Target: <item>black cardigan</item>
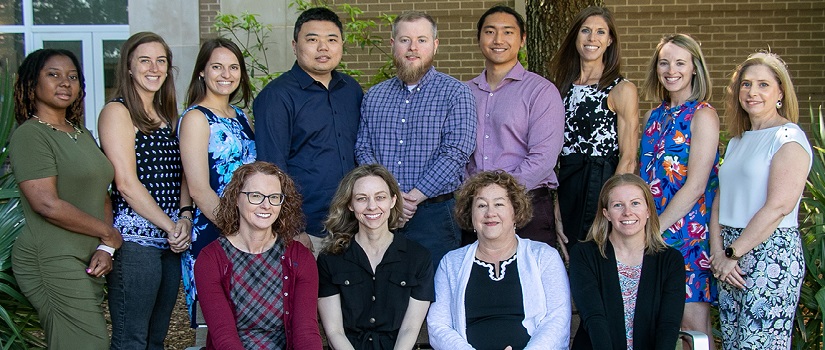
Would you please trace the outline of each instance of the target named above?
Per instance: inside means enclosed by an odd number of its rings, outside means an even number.
[[[595,242],[590,241],[577,244],[571,249],[569,270],[571,293],[581,318],[581,322],[575,337],[572,349],[626,349],[626,344],[623,301],[620,288],[615,254],[612,246],[608,240],[605,250],[608,259],[602,257]],[[671,247],[654,255],[644,255],[635,312],[633,342],[635,350],[656,349],[666,349],[671,350],[675,347],[685,304],[685,271],[683,258],[679,251]]]

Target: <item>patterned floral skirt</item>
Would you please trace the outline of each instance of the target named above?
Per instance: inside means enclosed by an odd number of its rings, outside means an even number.
[[[724,349],[790,349],[794,316],[805,271],[805,265],[800,235],[797,227],[776,229],[769,238],[744,255],[739,262],[739,266],[745,274],[746,289],[742,290],[737,289],[723,281],[719,281],[719,306]],[[722,226],[722,236],[725,248],[741,235],[743,229]]]

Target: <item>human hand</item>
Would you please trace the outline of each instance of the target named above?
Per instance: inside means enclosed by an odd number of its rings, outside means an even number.
[[[190,247],[191,243],[191,238],[192,224],[190,220],[180,218],[175,224],[173,231],[167,236],[167,240],[170,246],[170,249],[175,253],[181,253]]]
[[[111,271],[113,266],[113,258],[108,252],[101,250],[96,250],[92,257],[89,265],[87,269],[86,268],[86,273],[92,276],[97,277],[103,277],[107,273]]]
[[[729,284],[738,289],[745,289],[745,283],[744,274],[738,264],[738,260],[731,259],[727,257],[721,252],[714,254],[710,257],[711,269],[714,273],[714,277],[718,280]]]
[[[108,233],[105,237],[101,237],[101,243],[113,248],[118,249],[122,246],[123,240],[121,233],[114,227],[112,225]]]
[[[412,218],[417,210],[417,206],[420,202],[420,198],[410,193],[402,193],[403,209],[401,217],[399,221],[404,224]]]
[[[503,350],[512,350],[512,346],[508,346]]]
[[[558,249],[565,263],[569,263],[569,253],[568,253],[566,245],[569,241],[565,234],[561,231],[559,230],[557,225],[557,245],[559,249]]]

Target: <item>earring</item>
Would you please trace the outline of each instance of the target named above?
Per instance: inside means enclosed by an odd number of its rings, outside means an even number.
[[[781,105],[783,105],[781,100],[778,100],[776,104],[776,108],[779,109],[783,106]]]

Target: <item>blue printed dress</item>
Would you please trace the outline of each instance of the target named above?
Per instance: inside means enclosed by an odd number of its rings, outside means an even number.
[[[706,102],[690,101],[671,109],[666,101],[652,111],[644,130],[641,142],[641,160],[640,175],[650,186],[658,214],[662,213],[677,192],[686,182],[688,175],[689,152],[691,141],[691,123],[695,112],[702,108],[714,108]],[[686,279],[686,302],[717,302],[717,293],[716,282],[710,270],[709,255],[708,224],[710,220],[711,206],[718,187],[718,173],[719,155],[717,150],[714,162],[704,193],[686,216],[663,232],[663,237],[666,243],[680,251],[685,259]]]
[[[196,109],[204,114],[210,126],[210,133],[208,149],[208,158],[210,170],[210,187],[220,196],[231,179],[233,172],[242,165],[254,162],[256,158],[256,149],[253,132],[246,116],[240,108],[232,106],[238,116],[234,118],[221,118],[205,106],[193,105],[183,112],[184,117],[190,110]],[[198,209],[194,212],[192,239],[192,244],[188,250],[183,253],[181,262],[182,266],[184,290],[188,309],[193,326],[195,319],[195,311],[194,304],[197,294],[194,282],[194,267],[195,261],[201,249],[218,238],[220,234],[218,228]]]

